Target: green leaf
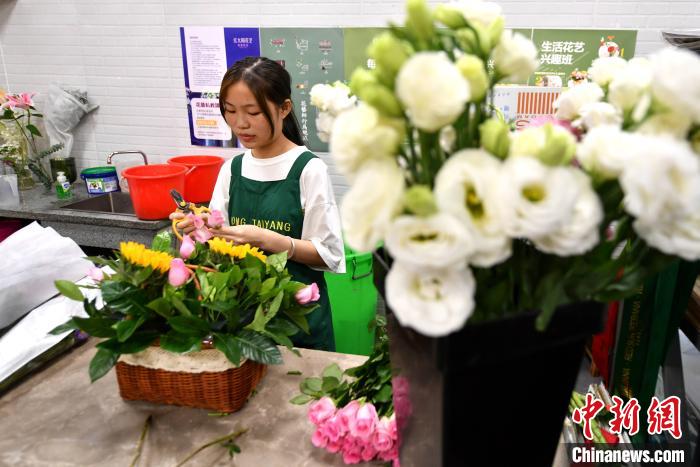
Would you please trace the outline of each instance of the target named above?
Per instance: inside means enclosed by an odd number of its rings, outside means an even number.
[[[214,333],[214,347],[223,353],[224,353],[228,360],[238,366],[240,365],[241,353],[241,349],[234,336],[226,334],[222,334]]]
[[[240,346],[243,356],[257,362],[269,365],[282,363],[282,357],[278,348],[272,340],[256,332],[246,330],[242,330],[235,338]]]
[[[273,300],[270,306],[268,313],[269,317],[268,321],[277,314],[281,305],[282,301],[284,297],[284,292],[280,290]]]
[[[210,274],[212,286],[217,290],[223,290],[226,286],[229,280],[231,273],[230,271],[226,272],[218,272]]]
[[[192,314],[182,301],[175,295],[171,295],[170,299],[177,310],[185,316],[188,317],[192,316]]]
[[[303,405],[309,402],[315,398],[305,394],[300,394],[290,400],[289,402],[296,405]]]
[[[116,331],[112,327],[117,321],[94,317],[86,318],[74,317],[73,322],[82,330],[92,336],[106,338],[116,337]]]
[[[263,282],[260,289],[259,294],[263,295],[267,293],[273,289],[276,283],[277,279],[274,277],[270,277]]]
[[[91,361],[89,367],[89,372],[90,378],[93,383],[97,380],[105,375],[117,362],[120,355],[105,349],[99,349]]]
[[[70,281],[64,280],[56,280],[54,283],[58,291],[63,295],[73,300],[79,301],[83,302],[84,297],[78,286],[74,283]]]
[[[14,114],[13,111],[8,108],[6,108],[2,115],[2,118],[5,119],[12,119],[14,118]]]
[[[336,388],[337,388],[340,383],[340,382],[337,378],[333,377],[324,377],[322,381],[322,391],[325,393],[329,393],[335,389]]]
[[[203,319],[193,316],[176,316],[168,319],[168,324],[178,333],[196,336],[200,338],[205,337],[211,330],[209,324]]]
[[[62,324],[57,326],[48,333],[54,335],[59,335],[72,330],[79,329],[79,327],[74,323],[73,319],[69,319],[69,320]]]
[[[160,297],[153,300],[146,305],[146,307],[154,311],[158,314],[166,318],[166,319],[172,317],[172,307],[169,301],[162,297]]]
[[[267,256],[267,264],[273,268],[278,272],[283,272],[285,268],[287,261],[287,253],[288,252],[284,251],[279,253]]]
[[[387,402],[391,401],[392,397],[392,386],[389,384],[384,384],[381,388],[376,394],[374,398],[374,402]]]
[[[234,265],[229,272],[230,275],[228,281],[229,281],[229,285],[232,286],[238,284],[242,279],[244,274],[243,273],[240,267],[236,265]]]
[[[117,338],[119,342],[123,342],[133,335],[134,332],[145,322],[145,318],[142,316],[137,319],[123,320],[119,322],[114,325],[116,332]]]
[[[133,282],[135,286],[139,286],[145,281],[153,274],[154,270],[149,267],[138,270],[134,273],[132,277],[133,277]]]
[[[298,370],[287,371],[287,375],[293,375],[297,376],[302,375],[302,372]]]
[[[342,376],[343,372],[339,366],[338,366],[335,362],[324,369],[322,374],[324,378],[329,377],[336,378],[334,379],[341,380]]]
[[[32,124],[27,124],[26,127],[32,135],[40,137],[42,136],[40,132],[37,127]]]
[[[176,353],[186,353],[199,350],[201,347],[201,338],[195,335],[181,334],[173,330],[171,330],[160,338],[160,345],[164,350]]]
[[[120,354],[128,354],[140,352],[145,349],[155,341],[160,335],[157,331],[137,331],[128,339],[124,342],[120,342],[115,338],[110,339],[97,344],[97,347],[111,351]]]
[[[169,252],[171,248],[172,242],[172,235],[170,229],[164,230],[156,234],[152,240],[151,249],[156,251],[165,252]]]
[[[253,320],[250,324],[245,327],[245,329],[249,329],[253,331],[259,332],[263,332],[265,328],[265,324],[266,324],[268,320],[263,308],[262,304],[260,303],[256,309],[255,316]]]
[[[323,380],[320,378],[313,377],[304,379],[300,384],[300,389],[302,393],[307,395],[321,397],[323,393],[322,392]]]
[[[278,316],[273,320],[268,323],[267,330],[272,333],[277,334],[282,334],[288,336],[292,336],[299,332],[300,328],[295,325],[291,322]]]
[[[277,334],[273,333],[268,330],[263,330],[262,333],[267,336],[273,339],[278,345],[282,345],[289,349],[293,351],[293,343],[286,335],[282,334]]]

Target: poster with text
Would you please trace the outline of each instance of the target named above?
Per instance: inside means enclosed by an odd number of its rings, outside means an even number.
[[[221,81],[227,69],[238,60],[250,56],[260,56],[259,37],[259,30],[255,28],[189,27],[180,27],[180,33],[191,142],[194,146],[237,147],[236,139],[220,113],[218,95]]]
[[[268,28],[260,30],[261,55],[277,61],[284,66],[291,76],[292,86],[292,99],[296,116],[306,145],[311,151],[328,152],[328,145],[318,138],[316,130],[316,110],[310,103],[309,93],[312,86],[318,83],[331,83],[344,78],[343,44],[343,31],[339,28]]]

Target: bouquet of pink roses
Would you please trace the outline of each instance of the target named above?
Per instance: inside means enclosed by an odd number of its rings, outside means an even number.
[[[380,325],[378,329],[378,342],[373,352],[362,365],[342,371],[336,363],[325,368],[321,377],[306,378],[300,385],[301,394],[290,401],[296,404],[303,404],[316,400],[309,406],[308,419],[316,426],[311,441],[314,446],[325,449],[329,452],[342,454],[344,463],[349,464],[378,460],[393,463],[393,467],[399,467],[400,432],[411,412],[407,381],[401,377],[393,377],[389,360],[388,339]]]

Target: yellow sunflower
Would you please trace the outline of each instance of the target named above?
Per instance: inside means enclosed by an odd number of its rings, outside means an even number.
[[[173,257],[165,252],[161,252],[148,249],[142,243],[130,242],[120,242],[120,250],[122,258],[133,264],[144,267],[150,267],[162,273],[168,272]]]
[[[235,259],[244,259],[247,253],[259,259],[265,263],[267,256],[256,247],[252,247],[248,244],[240,245],[235,245],[231,242],[221,238],[216,237],[208,241],[211,250],[217,253],[227,255]]]

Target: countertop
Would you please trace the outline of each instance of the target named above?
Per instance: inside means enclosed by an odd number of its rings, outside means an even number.
[[[293,405],[287,401],[299,393],[299,384],[303,378],[320,375],[324,367],[334,362],[344,369],[361,364],[367,358],[361,356],[301,349],[302,359],[282,347],[284,364],[271,366],[257,388],[257,392],[240,411],[221,417],[210,416],[207,410],[125,401],[120,398],[114,369],[92,385],[89,381],[88,366],[95,351],[93,339],[88,344],[73,350],[45,370],[34,375],[8,392],[0,401],[0,465],[25,466],[130,466],[146,417],[153,415],[152,424],[144,444],[139,466],[174,466],[192,451],[210,441],[243,428],[249,431],[236,440],[242,451],[230,460],[226,449],[220,446],[212,446],[199,453],[186,466],[220,465],[282,467],[343,466],[342,457],[314,447],[310,440],[314,428],[306,416],[308,406]],[[303,372],[301,376],[286,374],[294,370]]]
[[[75,183],[73,187],[73,198],[65,200],[58,200],[54,191],[46,191],[44,187],[40,185],[30,190],[20,191],[20,205],[15,207],[0,207],[0,217],[36,220],[45,226],[51,226],[58,232],[73,239],[80,245],[107,248],[118,248],[119,242],[129,240],[137,241],[148,244],[154,235],[160,230],[167,228],[170,224],[168,220],[161,220],[151,221],[139,219],[134,215],[60,209],[64,206],[89,197],[83,184]]]

